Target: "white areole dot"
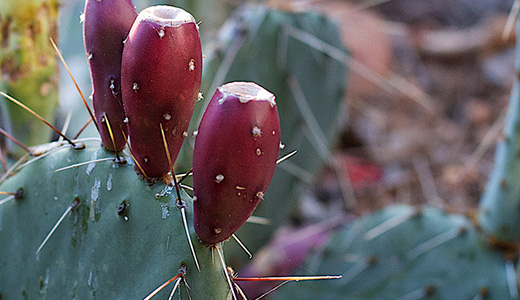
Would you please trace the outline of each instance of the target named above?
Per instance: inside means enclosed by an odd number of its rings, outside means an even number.
[[[220,183],[224,180],[224,176],[221,174],[219,174],[215,176],[215,181],[216,183]]]

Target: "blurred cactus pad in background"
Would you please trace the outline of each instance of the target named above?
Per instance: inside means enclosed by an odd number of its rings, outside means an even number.
[[[26,1],[0,0],[0,161],[0,299],[300,299],[403,300],[433,299],[518,300],[518,246],[520,242],[519,136],[519,46],[514,47],[518,2],[491,0],[479,3],[468,0],[454,2],[401,0],[385,1],[296,0],[288,1],[188,1],[122,0]],[[56,41],[70,69],[64,68],[50,40]],[[38,114],[64,132],[55,132],[35,117]],[[87,110],[76,88],[76,82],[93,111]],[[34,111],[19,108],[16,99]]]
[[[47,119],[53,120],[57,110],[58,100],[58,83],[59,79],[56,53],[49,39],[58,40],[58,19],[59,1],[35,1],[1,1],[0,6],[0,27],[2,31],[0,44],[0,68],[1,74],[0,89],[16,98],[23,99],[25,104]],[[13,104],[3,102],[1,106],[1,126],[10,130],[12,134],[27,145],[35,145],[49,141],[51,137],[51,130],[47,127],[33,121],[32,117],[22,109]],[[12,151],[18,151],[11,144],[8,148]]]

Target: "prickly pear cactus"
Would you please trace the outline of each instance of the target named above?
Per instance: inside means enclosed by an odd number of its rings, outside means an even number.
[[[436,208],[395,205],[356,221],[346,228],[333,235],[323,249],[310,258],[304,268],[310,272],[325,272],[342,274],[343,278],[337,281],[307,282],[282,288],[274,299],[380,299],[518,299],[518,293],[513,262],[504,260],[502,252],[492,249],[482,238],[475,226],[464,216],[451,214]]]
[[[252,251],[264,244],[276,227],[287,220],[288,213],[295,207],[295,202],[310,185],[321,168],[332,161],[330,150],[337,133],[346,83],[346,67],[341,58],[346,57],[347,52],[342,44],[336,24],[324,16],[313,12],[301,12],[283,11],[261,5],[243,5],[222,28],[212,50],[207,52],[207,60],[205,64],[202,89],[205,99],[198,104],[199,113],[194,114],[194,119],[200,118],[216,87],[223,83],[233,81],[254,81],[275,94],[278,100],[277,104],[281,119],[281,142],[285,147],[280,152],[281,157],[295,150],[299,151],[295,155],[277,167],[269,189],[254,215],[270,219],[270,226],[247,224],[236,233]],[[227,243],[227,253],[232,256],[231,251],[238,253],[240,257],[247,258],[241,249],[233,243]],[[191,122],[194,130],[198,124],[198,119]],[[184,161],[191,161],[184,156]]]
[[[0,184],[0,190],[14,192],[23,190],[23,196],[8,196],[0,202],[0,298],[13,299],[143,299],[157,287],[178,273],[181,265],[186,265],[186,275],[176,292],[176,300],[180,293],[180,299],[227,299],[229,290],[221,263],[214,256],[211,249],[201,244],[192,229],[190,234],[200,266],[200,272],[196,267],[187,239],[180,211],[176,206],[176,198],[171,187],[159,182],[151,186],[137,177],[131,157],[126,157],[127,164],[116,163],[113,159],[114,154],[102,149],[99,141],[85,141],[86,149],[76,150],[67,145],[56,148],[39,157],[33,158]],[[182,198],[187,204],[188,224],[192,222],[192,200],[187,194],[182,193]],[[166,299],[172,288],[166,288],[157,295],[157,299]],[[73,165],[89,161],[93,162],[74,167]]]
[[[47,119],[53,119],[58,105],[58,88],[57,61],[54,50],[49,38],[57,41],[57,22],[59,1],[55,0],[43,1],[0,1],[0,29],[2,27],[0,53],[0,89],[17,98],[24,99],[25,103]],[[33,117],[15,105],[3,103],[2,108],[1,124],[4,129],[10,129],[12,135],[16,137],[25,144],[30,146],[48,142],[51,136],[51,129],[32,122]],[[9,150],[18,151],[14,147]]]

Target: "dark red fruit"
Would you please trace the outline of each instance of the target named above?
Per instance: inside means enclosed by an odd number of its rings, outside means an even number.
[[[122,100],[121,89],[121,62],[124,42],[137,15],[135,8],[130,0],[87,0],[85,6],[83,31],[85,48],[90,70],[92,82],[92,100],[96,119],[104,148],[118,153],[125,147],[126,143],[122,130],[126,133],[127,127],[124,122],[125,116]],[[113,142],[108,129],[108,123],[111,125],[114,138]],[[105,115],[109,122],[105,122]]]
[[[193,159],[194,209],[194,226],[200,240],[208,244],[215,244],[229,238],[251,215],[263,197],[274,173],[280,145],[280,130],[279,119],[274,95],[256,84],[248,82],[232,82],[224,85],[217,89],[206,110],[201,121],[195,143]]]
[[[183,9],[167,6],[154,6],[140,12],[130,32],[124,48],[122,64],[123,103],[128,120],[128,128],[133,154],[149,178],[160,177],[169,172],[169,165],[163,144],[160,126],[162,122],[172,161],[177,157],[187,130],[199,92],[202,72],[202,55],[198,27],[193,17]]]

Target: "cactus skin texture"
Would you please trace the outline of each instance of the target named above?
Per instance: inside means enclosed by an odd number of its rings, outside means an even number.
[[[193,17],[182,9],[166,6],[155,6],[143,10],[138,16],[132,28],[124,48],[122,66],[123,100],[125,111],[129,121],[128,128],[133,153],[148,177],[161,177],[169,171],[169,163],[163,146],[160,123],[164,129],[172,161],[175,161],[187,131],[200,88],[202,71],[202,55],[198,27]]]
[[[39,1],[35,0],[19,1],[1,0],[0,5],[0,89],[18,99],[23,99],[24,103],[48,120],[52,120],[55,116],[58,104],[58,76],[57,61],[53,47],[49,41],[49,36],[56,42],[58,34],[57,25],[59,0]],[[31,146],[48,142],[51,137],[51,129],[34,122],[34,118],[16,105],[9,103],[5,107],[2,103],[2,128],[11,130],[11,134],[27,146]],[[15,145],[11,150],[18,155],[26,154],[23,150],[19,152]]]
[[[274,95],[256,84],[249,82],[232,82],[219,87],[210,102],[201,121],[195,143],[193,158],[194,210],[194,224],[197,234],[202,241],[208,244],[215,244],[228,239],[251,215],[258,204],[263,198],[274,172],[280,144],[280,129],[278,113]]]
[[[518,179],[520,176],[520,75],[517,70],[520,70],[520,47],[517,42],[516,58],[515,67],[517,71],[512,92],[509,101],[508,114],[504,126],[503,132],[504,138],[497,142],[495,156],[495,164],[484,193],[480,201],[479,212],[479,221],[485,233],[492,239],[499,243],[508,244],[515,244],[520,243],[520,210],[518,209],[520,204],[520,182]],[[519,31],[519,27],[517,23],[517,34]]]
[[[290,284],[280,290],[274,299],[335,299],[363,300],[418,299],[486,299],[501,300],[516,299],[517,291],[513,263],[505,261],[502,252],[491,248],[481,239],[480,234],[471,222],[463,216],[451,214],[436,208],[420,208],[404,205],[395,205],[353,222],[351,226],[335,233],[323,249],[309,258],[304,268],[312,272],[322,272],[343,274],[343,279],[336,281],[314,282],[303,282],[296,284]],[[508,282],[514,283],[509,287]]]
[[[106,149],[117,152],[121,151],[126,145],[125,136],[127,132],[127,126],[124,122],[125,116],[122,99],[121,86],[121,63],[124,42],[137,15],[135,8],[130,0],[113,0],[107,1],[87,0],[85,4],[83,29],[84,43],[92,81],[92,99],[95,115],[103,145]],[[104,117],[108,118],[113,134],[113,142]]]
[[[0,205],[0,292],[2,299],[88,299],[142,299],[164,282],[177,274],[181,262],[187,265],[186,282],[189,286],[190,297],[183,282],[173,299],[194,299],[227,299],[229,290],[220,262],[214,259],[209,248],[198,242],[193,229],[191,235],[201,268],[200,273],[196,267],[186,238],[180,211],[175,205],[175,193],[172,188],[160,182],[150,187],[136,175],[132,164],[115,164],[112,160],[93,163],[57,172],[52,171],[72,164],[114,156],[99,146],[99,141],[89,141],[85,150],[73,150],[68,145],[24,167],[15,175],[4,181],[0,186],[0,190],[16,191],[23,186],[25,195],[22,199],[8,201]],[[66,215],[63,221],[37,255],[36,250],[59,218],[77,198],[80,203]],[[191,200],[183,191],[182,198],[187,202],[188,218],[191,224],[192,209]],[[158,294],[153,299],[166,299],[171,291],[171,285]],[[125,200],[127,205],[121,213],[121,205]]]
[[[325,16],[315,12],[283,11],[261,5],[242,5],[219,32],[217,43],[220,47],[206,53],[202,90],[209,100],[210,85],[215,81],[215,87],[223,82],[242,81],[252,81],[264,87],[276,95],[281,127],[281,142],[286,146],[279,152],[281,157],[295,150],[299,151],[288,160],[278,165],[265,197],[266,201],[262,201],[254,212],[255,216],[264,217],[270,219],[270,226],[247,223],[235,233],[253,253],[266,243],[275,229],[288,220],[288,216],[303,193],[308,192],[315,178],[323,167],[332,161],[329,150],[332,146],[338,133],[339,124],[337,120],[346,116],[342,106],[347,80],[347,68],[342,62],[298,39],[287,28],[298,29],[320,41],[338,49],[337,53],[348,53],[341,41],[337,25]],[[235,243],[226,243],[224,247],[226,256],[234,261],[236,267],[248,260],[242,249]],[[198,122],[192,122],[194,130]],[[201,112],[194,115],[200,118]]]

